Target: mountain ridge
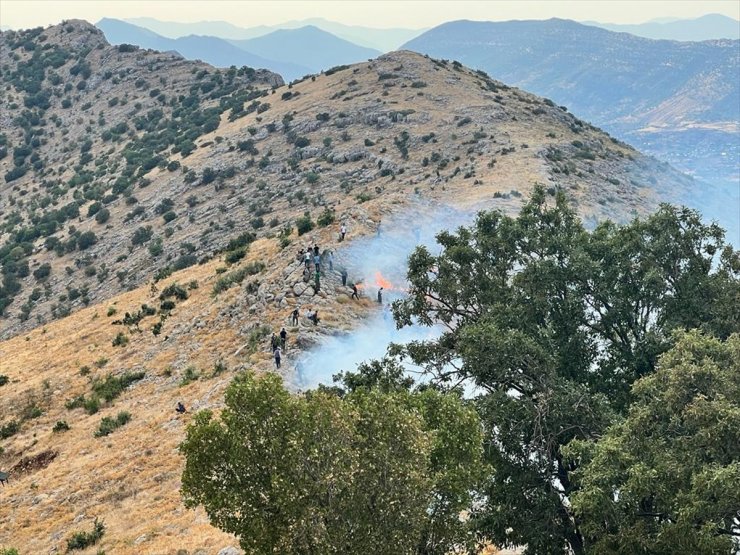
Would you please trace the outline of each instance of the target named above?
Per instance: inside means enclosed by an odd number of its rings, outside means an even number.
[[[259,67],[272,70],[281,75],[304,75],[310,72],[309,68],[288,62],[268,59],[240,48],[226,40],[210,36],[190,35],[176,39],[169,39],[156,34],[152,31],[123,22],[119,20],[104,18],[95,25],[105,33],[107,39],[113,44],[134,44],[141,47],[161,51],[175,50],[187,59],[200,59],[216,67],[242,66]]]
[[[692,43],[648,39],[554,18],[546,21],[486,22],[448,22],[407,43],[405,47],[434,57],[451,58],[484,70],[502,80],[534,91],[568,107],[598,125],[606,128],[621,138],[669,161],[681,164],[682,169],[701,172],[701,167],[721,165],[721,180],[732,179],[735,170],[717,155],[737,132],[740,119],[740,85],[734,77],[740,66],[739,41],[721,40]],[[694,152],[694,145],[700,142],[693,135],[700,132],[709,137],[706,151]],[[688,132],[685,140],[677,145],[671,142],[677,132]],[[698,173],[702,178],[711,180],[712,175]],[[714,138],[715,131],[723,133]]]

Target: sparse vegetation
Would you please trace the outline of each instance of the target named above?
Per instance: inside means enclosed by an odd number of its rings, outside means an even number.
[[[98,429],[93,436],[97,437],[105,437],[126,424],[131,420],[130,412],[122,411],[117,414],[115,418],[111,417],[104,417],[101,421]]]

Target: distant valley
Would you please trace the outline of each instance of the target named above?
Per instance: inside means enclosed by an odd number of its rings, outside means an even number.
[[[487,71],[495,77],[550,98],[634,145],[708,182],[731,184],[738,182],[740,114],[740,42],[729,40],[698,42],[657,41],[580,24],[569,20],[552,19],[545,21],[475,22],[459,21],[443,24],[406,43],[405,48],[433,56],[458,60],[467,65]]]

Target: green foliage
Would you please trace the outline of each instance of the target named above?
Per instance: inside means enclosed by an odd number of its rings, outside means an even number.
[[[335,73],[348,69],[350,67],[347,65],[337,65],[339,66],[334,66],[324,71],[325,76],[329,76]]]
[[[419,393],[404,391],[383,392],[362,388],[339,396],[324,391],[290,396],[277,375],[270,374],[258,379],[249,373],[238,376],[226,391],[226,407],[217,421],[209,410],[197,414],[180,449],[187,458],[181,487],[187,507],[203,505],[213,524],[236,535],[247,553],[311,553],[378,554],[417,553],[443,554],[467,544],[473,539],[458,514],[471,503],[470,492],[481,466],[481,433],[476,413],[455,395],[444,395],[430,389]]]
[[[299,236],[309,232],[315,227],[314,223],[311,219],[309,212],[305,212],[304,215],[296,220],[296,228]]]
[[[184,386],[197,380],[200,378],[200,374],[197,369],[193,366],[188,366],[185,370],[182,377],[180,381],[180,386]]]
[[[176,283],[172,283],[163,289],[159,296],[160,300],[164,300],[168,298],[173,297],[179,300],[186,300],[189,296],[185,288]]]
[[[6,439],[16,434],[20,429],[20,423],[16,420],[11,420],[6,423],[0,426],[0,439]]]
[[[0,375],[0,386],[2,386],[6,385],[9,381],[9,380],[8,376],[4,375]]]
[[[573,440],[589,441],[601,437],[618,416],[625,413],[632,401],[631,386],[636,379],[654,373],[658,357],[673,346],[673,330],[699,328],[723,338],[740,329],[740,261],[736,252],[724,243],[722,230],[714,225],[704,225],[695,211],[664,205],[649,218],[621,226],[606,221],[588,234],[560,191],[556,193],[555,206],[548,205],[545,190],[537,188],[516,219],[496,211],[479,214],[474,227],[439,234],[442,254],[434,257],[422,246],[409,258],[409,296],[393,307],[398,324],[409,325],[413,320],[425,325],[445,324],[450,328],[437,340],[412,344],[399,351],[428,370],[440,386],[466,379],[485,391],[476,401],[486,429],[486,454],[495,471],[479,494],[484,501],[470,514],[480,533],[501,545],[526,545],[532,553],[585,552],[580,517],[574,513],[569,499],[576,490],[572,478],[578,467],[564,460],[563,447]]]
[[[224,259],[227,264],[233,264],[241,260],[246,256],[249,247],[241,247],[227,252]]]
[[[658,371],[639,380],[632,386],[635,399],[625,419],[611,427],[599,441],[571,442],[566,452],[580,468],[573,476],[580,489],[572,496],[573,506],[582,521],[581,527],[590,551],[597,553],[649,553],[657,555],[671,555],[675,553],[731,553],[740,531],[737,518],[740,496],[740,337],[737,333],[724,342],[694,331],[678,333],[675,346],[661,357]]]
[[[245,232],[230,240],[225,250],[230,251],[235,250],[244,247],[246,247],[254,241],[256,237],[253,233],[249,232]]]
[[[101,421],[98,429],[93,436],[97,437],[103,437],[112,433],[112,432],[128,423],[131,419],[131,414],[125,411],[122,411],[117,414],[115,418],[109,417],[104,417]]]
[[[315,172],[308,172],[305,174],[306,180],[309,184],[314,184],[318,182],[320,178],[319,174]]]
[[[63,420],[58,420],[60,421],[57,421],[52,429],[53,433],[60,433],[65,431],[69,431],[70,427],[67,422]]]
[[[95,519],[92,531],[88,532],[81,531],[73,533],[73,534],[67,541],[67,551],[81,550],[96,544],[101,539],[105,532],[104,522],[97,519]]]
[[[97,243],[97,237],[95,233],[91,231],[81,233],[77,239],[77,245],[80,250],[85,250]]]
[[[143,226],[136,229],[131,239],[131,245],[136,246],[141,245],[147,242],[152,238],[153,232],[151,226]]]
[[[110,212],[108,208],[102,207],[95,215],[95,219],[98,224],[104,224],[109,220],[110,216]]]
[[[329,208],[325,208],[325,210],[321,213],[317,219],[317,224],[321,227],[325,227],[334,223],[335,219],[335,212]]]
[[[119,332],[112,341],[112,346],[125,346],[128,344],[129,340],[128,336],[124,333],[123,332]]]
[[[111,403],[131,385],[145,377],[145,372],[142,371],[138,372],[125,372],[119,376],[115,376],[108,374],[103,380],[95,379],[92,384],[92,393],[90,397],[86,397],[82,395],[70,400],[65,403],[65,407],[69,410],[77,408],[83,408],[89,414],[94,414],[98,412],[101,404],[101,400],[107,403]]]
[[[255,147],[254,140],[250,139],[246,139],[248,140],[238,141],[237,146],[238,150],[254,156],[258,155],[259,152],[257,148]]]
[[[260,273],[265,267],[264,263],[260,262],[252,262],[233,271],[222,275],[216,282],[213,287],[212,294],[215,296],[235,285],[241,283],[246,277]]]

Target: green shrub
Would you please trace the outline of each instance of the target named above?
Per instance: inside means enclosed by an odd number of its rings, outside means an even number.
[[[104,522],[97,519],[95,519],[93,526],[93,530],[89,532],[75,532],[67,541],[67,551],[81,550],[96,544],[100,538],[101,539],[105,532]]]
[[[315,227],[314,223],[311,219],[309,212],[305,212],[304,215],[296,220],[296,225],[297,231],[299,236],[304,234],[310,231]]]
[[[6,439],[14,435],[19,431],[20,427],[20,423],[16,420],[12,420],[7,423],[1,426],[0,427],[0,439]]]
[[[212,293],[215,296],[228,289],[234,285],[242,282],[247,276],[254,275],[262,271],[265,267],[264,263],[256,261],[246,265],[231,272],[225,273],[218,279],[214,285]]]
[[[97,213],[96,212],[95,219],[98,224],[102,224],[106,223],[109,219],[110,217],[110,213],[109,209],[105,208],[101,208]]]
[[[58,421],[57,421],[52,430],[55,433],[60,433],[66,431],[68,431],[70,428],[66,421],[62,420]]]
[[[112,341],[112,345],[115,347],[116,346],[125,346],[128,344],[129,340],[128,336],[124,333],[123,332],[119,332]]]
[[[109,417],[105,417],[102,419],[98,429],[93,436],[97,437],[103,437],[108,435],[117,429],[128,423],[131,419],[131,414],[125,411],[120,411],[115,418]]]
[[[77,245],[80,250],[85,250],[93,245],[97,242],[97,238],[94,232],[88,231],[81,234],[77,239]]]
[[[312,172],[307,172],[305,175],[306,179],[309,184],[314,184],[319,181],[320,177],[318,173]]]
[[[317,219],[317,224],[321,227],[325,227],[334,223],[335,219],[335,215],[334,211],[329,209],[330,208],[326,208],[320,215]]]
[[[229,264],[233,264],[241,260],[246,256],[249,247],[240,247],[236,249],[227,252],[225,256],[225,261]]]
[[[165,288],[160,294],[160,300],[164,300],[170,297],[174,297],[178,300],[185,300],[188,298],[188,294],[186,290],[181,286],[176,283],[172,283]]]
[[[92,388],[94,395],[110,403],[122,393],[129,386],[145,377],[145,371],[137,372],[125,372],[119,376],[107,375],[105,379],[101,380],[97,380],[93,382]]]
[[[200,375],[197,369],[193,366],[188,366],[185,370],[182,377],[180,381],[180,386],[184,386],[190,383],[199,379]]]
[[[0,386],[6,385],[9,381],[9,380],[8,376],[4,375],[0,375]]]

